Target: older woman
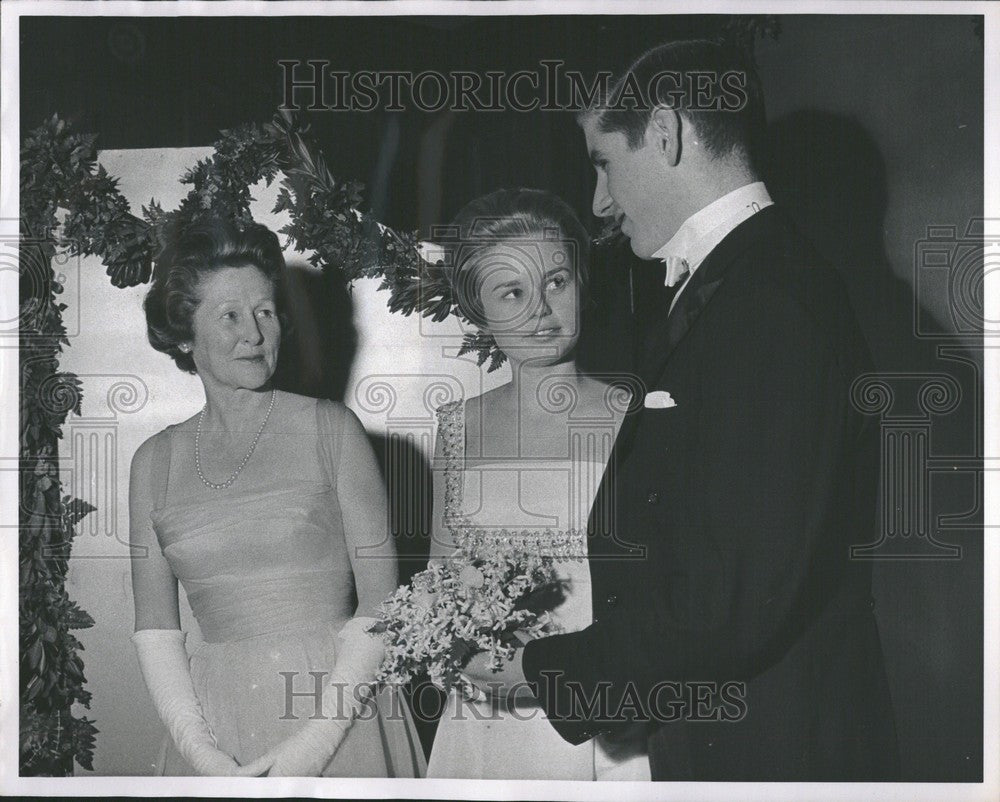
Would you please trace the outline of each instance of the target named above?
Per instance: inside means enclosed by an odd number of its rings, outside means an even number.
[[[577,345],[587,299],[589,239],[571,207],[554,195],[537,189],[500,190],[475,200],[460,211],[452,227],[458,238],[448,244],[455,297],[465,316],[493,339],[511,363],[511,382],[468,400],[448,403],[439,410],[440,425],[436,447],[433,559],[446,559],[458,543],[470,538],[537,552],[553,559],[563,592],[549,600],[552,617],[564,631],[577,631],[593,623],[586,521],[629,397],[577,367]],[[473,657],[467,668],[470,678],[482,682],[483,697],[466,701],[452,691],[439,723],[428,767],[430,777],[573,780],[650,779],[643,731],[612,740],[603,736],[575,746],[563,740],[531,696],[504,707],[487,699],[490,674],[481,655]]]
[[[162,253],[145,304],[150,344],[201,380],[207,402],[199,413],[152,436],[136,451],[131,468],[130,513],[136,628],[133,638],[146,684],[170,736],[156,768],[163,774],[330,776],[421,776],[424,760],[404,701],[388,690],[371,699],[367,689],[381,657],[381,643],[364,632],[376,605],[397,586],[395,552],[387,533],[384,491],[371,447],[356,416],[341,404],[278,391],[272,385],[282,331],[276,289],[285,265],[276,236],[264,227],[215,221],[190,228]],[[188,659],[179,620],[178,581],[182,584],[205,640]]]

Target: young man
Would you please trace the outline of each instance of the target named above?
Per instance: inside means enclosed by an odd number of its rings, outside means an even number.
[[[869,565],[850,559],[850,545],[873,540],[878,461],[875,426],[852,406],[852,382],[871,368],[869,353],[840,281],[772,202],[752,163],[764,116],[761,91],[754,70],[726,46],[700,41],[665,44],[642,55],[617,82],[606,105],[583,114],[581,122],[597,176],[593,213],[618,218],[636,256],[667,261],[667,288],[639,353],[644,395],[621,429],[591,524],[591,567],[595,624],[579,632],[530,641],[511,667],[507,679],[527,678],[556,730],[570,742],[645,726],[653,780],[758,780],[854,781],[895,779],[898,763],[891,707],[873,606]]]

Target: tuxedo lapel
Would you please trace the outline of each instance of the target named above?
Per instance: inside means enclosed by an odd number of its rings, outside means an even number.
[[[636,361],[645,390],[653,390],[659,381],[671,356],[679,344],[696,325],[701,314],[723,282],[728,271],[741,255],[771,227],[776,219],[776,207],[772,206],[760,211],[739,225],[712,251],[691,277],[681,293],[673,310],[662,318],[645,339],[645,353]],[[633,403],[620,429],[612,454],[620,461],[624,456],[633,438],[644,411],[644,399],[633,399]]]
[[[698,324],[700,316],[722,284],[728,272],[741,256],[756,243],[769,236],[769,232],[780,220],[776,207],[772,206],[760,211],[739,225],[712,251],[691,277],[670,314],[662,317],[646,339],[648,344],[645,356],[634,363],[640,367],[641,383],[632,387],[633,397],[617,436],[587,525],[591,532],[597,533],[612,520],[612,500],[615,496],[614,473],[625,460],[645,412],[645,391],[654,389],[662,376],[671,356],[682,341]],[[608,538],[597,538],[592,545],[605,542]]]
[[[646,262],[631,265],[630,282],[633,300],[632,305],[636,334],[633,344],[633,369],[638,370],[650,343],[650,339],[662,318],[662,310],[668,308],[677,288],[665,287],[665,265],[661,262]]]
[[[689,279],[689,286],[683,289],[674,308],[651,336],[641,362],[641,372],[648,387],[652,388],[661,374],[672,352],[692,327],[715,292],[722,283],[724,276],[710,277],[708,269],[714,265],[705,264]]]
[[[642,377],[649,388],[654,387],[659,380],[667,363],[677,346],[694,326],[714,294],[722,284],[731,266],[772,227],[776,219],[776,206],[769,206],[746,220],[729,233],[709,255],[691,277],[679,297],[674,309],[663,320],[649,341],[649,347],[641,363]]]

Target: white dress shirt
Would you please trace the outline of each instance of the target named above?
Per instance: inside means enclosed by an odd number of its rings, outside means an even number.
[[[672,310],[691,277],[710,252],[732,231],[741,223],[762,209],[774,204],[763,182],[758,181],[733,190],[702,209],[687,219],[669,241],[651,256],[662,260],[681,259],[687,263],[688,274],[675,294],[668,312]]]

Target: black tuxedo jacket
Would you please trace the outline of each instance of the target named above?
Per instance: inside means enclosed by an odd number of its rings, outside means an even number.
[[[871,595],[870,564],[850,559],[850,545],[874,542],[878,461],[877,424],[857,411],[851,400],[852,381],[871,369],[869,352],[838,276],[818,258],[779,208],[767,207],[733,230],[696,270],[668,318],[664,306],[643,339],[648,348],[634,366],[645,390],[668,392],[675,406],[645,409],[640,390],[617,438],[590,520],[594,623],[583,631],[533,641],[524,648],[523,667],[556,731],[572,744],[638,727],[646,729],[653,780],[788,780],[841,781],[895,778],[898,763],[891,707]]]

